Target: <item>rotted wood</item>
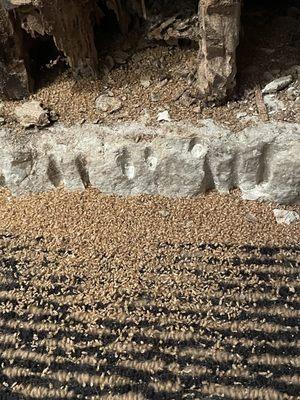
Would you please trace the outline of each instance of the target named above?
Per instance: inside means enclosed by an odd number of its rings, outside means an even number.
[[[26,97],[33,88],[33,78],[31,74],[28,50],[28,37],[35,38],[39,36],[48,36],[52,38],[57,48],[65,57],[75,76],[97,77],[99,69],[99,63],[94,34],[94,25],[100,23],[104,15],[101,9],[101,4],[114,11],[123,32],[127,30],[130,21],[128,9],[141,14],[145,11],[144,0],[22,0],[0,0],[0,96],[16,99]]]
[[[59,51],[65,56],[66,60],[76,77],[97,77],[99,69],[99,60],[95,42],[94,26],[101,24],[101,20],[104,16],[103,8],[114,11],[122,32],[126,32],[128,28],[131,14],[138,14],[147,20],[147,3],[143,0],[0,0],[0,96],[16,99],[27,97],[33,87],[34,77],[31,70],[28,43],[28,38],[50,37]],[[200,0],[199,7],[199,24],[195,15],[186,16],[182,19],[175,15],[159,25],[154,25],[148,37],[165,40],[184,39],[199,40],[198,88],[202,97],[207,100],[221,100],[230,94],[235,85],[236,63],[235,51],[239,41],[239,35],[241,0]]]
[[[4,0],[0,0],[0,96],[14,99],[18,99],[27,96],[31,90],[33,83],[31,77],[28,73],[28,53],[24,49],[23,36],[20,24],[14,15],[11,19],[8,10],[8,4],[4,4]]]
[[[198,84],[200,95],[205,99],[209,101],[221,101],[231,94],[235,86],[236,66],[236,49],[239,43],[240,22],[241,8],[241,0],[201,0],[199,7],[200,37],[200,41],[198,77]]]

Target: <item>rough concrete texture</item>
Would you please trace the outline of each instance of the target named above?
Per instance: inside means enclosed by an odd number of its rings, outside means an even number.
[[[74,126],[69,128],[59,125],[41,130],[29,130],[20,136],[5,129],[0,130],[0,185],[8,187],[15,196],[28,192],[37,192],[64,186],[69,189],[82,189],[90,185],[98,188],[104,192],[125,195],[133,195],[143,193],[171,196],[194,196],[214,188],[221,192],[228,192],[231,188],[239,187],[245,199],[271,200],[280,203],[300,203],[300,124],[276,123],[260,124],[235,134],[223,127],[215,125],[211,120],[205,120],[201,128],[186,124],[167,123],[157,127],[147,127],[137,124],[108,127],[93,125]]]

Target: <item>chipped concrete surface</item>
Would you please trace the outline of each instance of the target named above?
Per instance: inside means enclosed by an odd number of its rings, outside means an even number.
[[[115,193],[121,195],[134,195],[142,193],[170,196],[195,196],[213,188],[224,193],[235,187],[240,188],[244,199],[273,201],[284,204],[300,202],[300,124],[276,123],[259,124],[238,133],[233,133],[209,120],[205,120],[202,127],[181,123],[169,123],[154,127],[145,126],[133,123],[114,126],[82,125],[67,127],[58,124],[41,130],[27,130],[21,136],[4,129],[0,130],[0,185],[8,187],[14,195],[20,195],[30,192],[39,192],[63,186],[71,190],[83,189],[89,186],[94,186],[107,193]]]

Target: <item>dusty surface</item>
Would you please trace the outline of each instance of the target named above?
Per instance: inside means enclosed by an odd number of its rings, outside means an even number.
[[[69,190],[82,190],[87,187],[97,188],[104,193],[115,194],[124,196],[146,194],[179,197],[195,196],[213,189],[223,193],[235,188],[241,189],[243,198],[249,200],[272,201],[281,204],[300,204],[300,124],[282,123],[262,123],[235,134],[210,120],[205,120],[202,127],[185,123],[170,123],[154,127],[136,123],[108,126],[89,124],[68,127],[58,124],[46,129],[32,129],[18,135],[12,130],[0,129],[0,179],[0,185],[4,186],[17,196],[51,190],[55,187],[63,187]]]
[[[14,199],[3,192],[0,198],[0,274],[1,278],[0,333],[1,356],[0,389],[1,399],[113,399],[203,399],[297,399],[299,392],[299,243],[299,223],[292,226],[276,225],[272,211],[275,205],[241,201],[238,191],[224,197],[213,193],[205,197],[173,200],[143,196],[126,199],[103,195],[93,189],[80,193],[55,192],[37,196]]]
[[[125,51],[110,73],[95,81],[75,81],[68,70],[61,73],[59,65],[46,73],[47,68],[43,68],[41,72],[42,79],[33,98],[41,101],[45,106],[59,114],[60,121],[68,124],[81,123],[85,121],[109,124],[124,121],[141,121],[151,124],[156,123],[158,111],[168,110],[173,121],[188,120],[196,125],[204,118],[211,118],[228,126],[233,130],[238,130],[255,123],[263,117],[259,113],[254,90],[257,84],[262,87],[273,79],[292,73],[294,81],[289,90],[284,90],[276,95],[277,99],[283,102],[281,109],[276,113],[268,115],[271,120],[300,122],[300,99],[299,78],[294,67],[300,65],[299,41],[300,37],[298,16],[288,16],[288,10],[279,8],[259,8],[252,10],[245,10],[243,16],[243,33],[239,49],[238,78],[238,88],[232,100],[222,106],[205,106],[198,99],[195,84],[198,50],[186,47],[169,46],[145,41],[142,35],[139,41],[134,35],[128,41],[117,38],[108,46],[109,41],[105,42],[102,58],[114,55],[116,51]],[[109,115],[95,109],[95,99],[104,92],[122,101],[122,109]],[[8,125],[14,126],[13,117],[14,102],[5,103],[5,115]]]

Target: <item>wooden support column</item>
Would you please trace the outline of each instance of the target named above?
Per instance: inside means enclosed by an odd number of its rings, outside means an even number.
[[[202,98],[208,101],[222,101],[232,92],[235,86],[236,66],[236,49],[239,43],[241,0],[200,0],[199,9],[200,33],[199,68],[198,69],[198,85],[200,94]]]
[[[98,56],[94,40],[94,23],[103,15],[95,0],[0,0],[0,95],[13,99],[19,99],[27,96],[32,89],[33,78],[30,69],[29,48],[38,36],[48,36],[52,38],[58,50],[64,54],[75,76],[90,77],[96,77],[98,73]]]
[[[5,97],[15,99],[20,99],[28,96],[30,91],[32,88],[32,80],[28,70],[28,58],[24,49],[23,36],[21,30],[19,21],[14,13],[4,6],[4,0],[0,0],[0,97]]]
[[[39,0],[39,4],[38,8],[40,21],[36,21],[43,27],[45,34],[52,36],[57,48],[66,56],[68,63],[72,69],[75,76],[92,77],[96,77],[98,73],[98,56],[94,41],[93,22],[101,16],[100,10],[96,5],[95,0]],[[27,21],[29,32],[31,28]]]

